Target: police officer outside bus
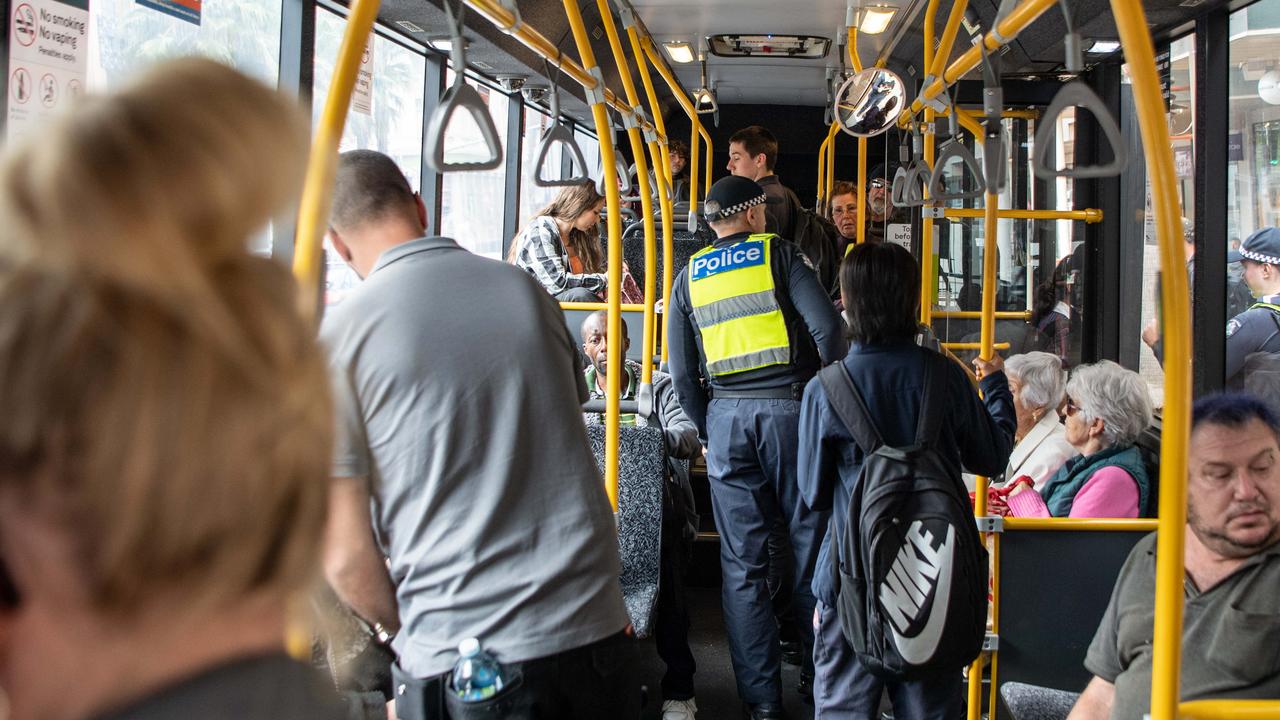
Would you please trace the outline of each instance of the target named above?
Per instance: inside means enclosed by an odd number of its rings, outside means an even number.
[[[1264,397],[1280,411],[1280,228],[1268,227],[1255,232],[1246,239],[1239,250],[1228,251],[1228,262],[1241,262],[1244,280],[1257,300],[1251,307],[1228,321],[1227,329],[1225,373],[1229,386],[1244,388]]]
[[[783,718],[778,630],[766,585],[768,532],[780,520],[787,525],[795,556],[794,590],[796,623],[803,642],[806,673],[812,678],[812,574],[826,516],[805,512],[796,484],[799,408],[804,386],[822,365],[841,359],[847,350],[841,321],[815,276],[793,243],[764,231],[766,193],[755,181],[731,175],[716,182],[708,193],[703,213],[719,239],[694,255],[674,283],[669,323],[670,369],[682,408],[695,424],[706,452],[716,522],[721,535],[722,603],[738,691],[751,719]]]

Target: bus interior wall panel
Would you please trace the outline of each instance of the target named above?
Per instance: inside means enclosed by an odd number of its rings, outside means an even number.
[[[1195,271],[1192,288],[1193,346],[1196,350],[1193,366],[1193,392],[1198,395],[1222,389],[1225,379],[1225,338],[1227,279],[1226,261],[1228,186],[1223,180],[1228,177],[1229,83],[1212,81],[1227,78],[1230,68],[1229,16],[1225,9],[1218,9],[1201,17],[1196,26],[1195,77],[1211,79],[1199,82],[1196,92],[1194,151],[1195,175]]]

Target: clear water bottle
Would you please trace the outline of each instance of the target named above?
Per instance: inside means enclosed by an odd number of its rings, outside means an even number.
[[[459,643],[458,650],[460,657],[453,670],[451,683],[453,692],[465,702],[478,702],[492,697],[503,688],[505,681],[501,664],[489,653],[483,650],[479,640],[475,638],[469,638]]]

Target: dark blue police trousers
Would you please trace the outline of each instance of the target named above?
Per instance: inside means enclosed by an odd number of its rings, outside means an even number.
[[[769,566],[768,537],[778,520],[785,522],[796,564],[792,579],[794,609],[793,618],[803,646],[806,671],[812,671],[813,632],[811,622],[815,605],[811,584],[819,544],[830,514],[807,511],[797,487],[799,400],[784,399],[726,398],[710,400],[707,415],[707,463],[714,513],[721,541],[722,602],[732,661],[740,699],[749,703],[781,701],[781,674],[778,625],[773,613],[767,581]]]

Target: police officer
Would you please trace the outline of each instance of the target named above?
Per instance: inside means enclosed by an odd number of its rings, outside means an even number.
[[[1226,359],[1226,376],[1231,387],[1242,387],[1257,392],[1273,402],[1280,398],[1280,390],[1274,376],[1280,363],[1280,228],[1268,227],[1255,232],[1246,239],[1239,250],[1228,252],[1228,262],[1240,262],[1243,268],[1243,277],[1257,301],[1251,307],[1230,320],[1227,326]]]
[[[810,585],[825,518],[804,510],[796,482],[799,408],[804,385],[822,365],[841,359],[847,351],[842,323],[815,276],[793,243],[764,231],[766,192],[753,180],[732,175],[716,182],[708,193],[703,213],[719,239],[694,255],[674,283],[669,323],[670,369],[682,408],[697,427],[706,452],[716,522],[721,536],[722,601],[739,695],[750,719],[783,719],[778,628],[773,616],[766,582],[769,530],[780,522],[787,525],[795,560],[794,587],[795,619],[804,648],[804,671],[812,678],[812,625],[814,599]]]

